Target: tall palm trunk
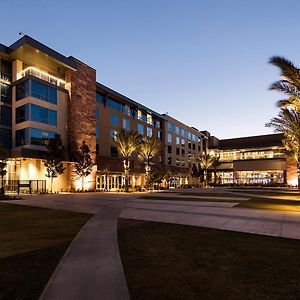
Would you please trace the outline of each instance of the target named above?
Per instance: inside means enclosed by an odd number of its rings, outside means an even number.
[[[52,193],[53,181],[53,176],[51,176],[50,179],[50,193]]]
[[[81,177],[82,183],[82,193],[84,190],[84,176]]]
[[[204,170],[204,186],[207,187],[207,170]]]
[[[145,164],[145,169],[146,183],[146,187],[149,187],[150,171],[151,171],[150,161],[148,160]]]
[[[217,173],[215,168],[214,170],[214,185],[215,187],[217,183],[217,179],[216,175]]]
[[[125,189],[128,193],[129,189],[129,175],[130,167],[130,163],[129,159],[124,159],[123,162],[125,177]]]
[[[300,161],[300,157],[298,157],[297,167],[297,171],[298,185],[298,190],[300,194],[300,163],[299,163]]]

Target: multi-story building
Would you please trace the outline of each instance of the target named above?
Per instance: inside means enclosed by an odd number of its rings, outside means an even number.
[[[64,174],[54,180],[55,190],[79,189],[81,182],[74,172],[72,161],[73,153],[85,140],[91,151],[95,166],[91,175],[85,179],[85,187],[90,188],[116,190],[124,185],[123,166],[114,141],[116,133],[121,129],[136,131],[140,134],[155,137],[163,143],[162,152],[153,160],[156,168],[165,172],[172,170],[172,180],[177,184],[186,182],[191,162],[203,149],[202,134],[198,131],[166,115],[162,115],[123,95],[101,84],[96,81],[96,70],[73,57],[67,57],[26,35],[8,47],[0,43],[0,147],[5,147],[9,152],[7,182],[15,180],[46,180],[43,159],[48,139],[57,134],[61,136],[68,155],[65,164],[67,168]],[[130,184],[135,185],[143,185],[144,165],[135,154],[131,161],[131,173]],[[168,140],[171,134],[172,142]],[[169,145],[173,148],[170,153]]]
[[[197,159],[201,153],[206,150],[206,136],[195,128],[188,126],[166,114],[164,115],[166,122],[164,133],[165,139],[164,148],[164,160],[168,170],[173,176],[173,184],[177,185],[181,185],[188,184],[188,179],[190,175],[191,168],[194,163],[197,163]]]
[[[164,133],[163,131],[164,121],[164,117],[156,112],[142,105],[99,83],[96,84],[97,89],[96,100],[97,98],[96,111],[96,131],[97,167],[96,188],[112,190],[121,188],[124,184],[123,167],[119,157],[118,150],[115,144],[115,135],[122,129],[134,131],[143,136],[154,137],[162,142]],[[144,185],[144,179],[142,174],[144,173],[144,165],[135,152],[130,161],[131,176],[130,180],[131,185],[140,186]],[[162,168],[163,164],[163,148],[161,152],[153,161],[155,168]]]
[[[217,180],[220,184],[255,185],[265,185],[280,184],[297,185],[297,170],[295,161],[290,157],[287,156],[282,141],[284,137],[280,134],[268,134],[270,135],[253,136],[220,140],[213,136],[209,136],[209,154],[219,156],[222,163],[217,169]]]

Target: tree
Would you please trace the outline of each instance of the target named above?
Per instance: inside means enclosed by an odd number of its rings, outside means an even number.
[[[300,193],[300,124],[300,69],[295,66],[292,62],[282,57],[275,56],[270,59],[270,63],[280,68],[281,74],[280,72],[281,79],[275,82],[271,85],[270,89],[282,92],[288,97],[277,102],[277,104],[281,109],[276,118],[272,118],[270,122],[265,125],[268,127],[273,127],[276,132],[283,133],[284,139],[283,141],[287,154],[294,158],[297,164],[298,184],[298,188]]]
[[[295,110],[300,111],[300,70],[290,61],[282,57],[275,56],[270,59],[270,63],[280,68],[281,74],[280,72],[281,79],[273,83],[270,88],[271,90],[275,90],[283,93],[288,96],[286,99],[280,100],[277,103],[278,106],[282,108],[286,108],[290,107]]]
[[[130,160],[129,160],[132,155],[137,149],[139,145],[141,140],[141,136],[137,133],[133,131],[127,131],[123,129],[116,135],[115,140],[115,142],[117,146],[119,152],[123,159],[123,164],[125,176],[125,188],[127,192],[129,189],[129,180],[130,164]]]
[[[46,154],[45,153],[45,158],[44,165],[46,169],[46,177],[50,178],[50,191],[52,194],[53,178],[59,177],[57,176],[62,175],[66,168],[64,167],[63,162],[65,159],[65,151],[63,143],[61,138],[59,134],[55,134],[55,137],[48,140],[48,144],[46,146],[47,150],[48,150]]]
[[[208,175],[208,171],[211,167],[213,163],[213,156],[212,156],[209,154],[203,154],[198,157],[198,162],[200,167],[203,171],[204,177],[204,184],[206,188],[208,184],[208,179],[207,181]]]
[[[161,148],[161,142],[155,138],[153,137],[143,137],[140,142],[139,147],[138,145],[138,150],[141,157],[144,160],[145,164],[145,172],[146,176],[147,184],[149,184],[149,178],[151,170],[151,163],[153,158],[160,152]]]
[[[300,193],[300,113],[290,108],[281,108],[279,113],[277,117],[272,118],[270,122],[265,125],[268,127],[274,127],[275,132],[282,133],[285,139],[283,140],[286,151],[287,154],[294,158],[297,164],[298,184],[298,188]]]
[[[90,149],[84,140],[82,143],[79,148],[79,149],[75,154],[75,170],[78,176],[81,178],[82,182],[82,191],[84,191],[84,178],[91,174],[94,163],[90,154]]]
[[[4,195],[5,191],[4,186],[4,178],[7,173],[6,166],[7,168],[7,159],[6,161],[7,152],[2,148],[0,148],[0,168],[1,184],[0,195]]]
[[[217,167],[221,165],[222,161],[221,163],[220,156],[213,156],[212,161],[211,168],[213,169],[214,175],[214,186],[216,186],[217,182],[217,174],[216,176],[217,171]]]

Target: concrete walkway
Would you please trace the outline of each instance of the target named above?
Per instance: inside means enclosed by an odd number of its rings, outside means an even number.
[[[175,201],[165,200],[138,199],[129,201],[127,206],[121,213],[120,217],[130,219],[142,220],[196,226],[250,233],[296,239],[300,239],[300,213],[296,212],[264,210],[256,209],[235,208],[231,207],[232,203],[215,202]]]
[[[72,242],[59,264],[39,299],[44,300],[77,300],[87,299],[91,300],[108,299],[125,300],[130,299],[119,253],[117,234],[117,222],[119,215],[125,204],[125,200],[115,200],[109,205],[103,206],[86,224]]]

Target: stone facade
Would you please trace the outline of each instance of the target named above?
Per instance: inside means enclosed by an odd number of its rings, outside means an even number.
[[[85,141],[90,148],[92,157],[96,164],[96,71],[92,68],[72,57],[69,58],[76,64],[77,71],[68,70],[66,73],[66,88],[69,92],[68,115],[68,141],[69,157],[72,162],[74,151],[77,151],[83,141]],[[71,187],[75,189],[76,174],[71,171]],[[93,188],[95,187],[95,181],[88,187]],[[93,179],[96,176],[92,176]]]

